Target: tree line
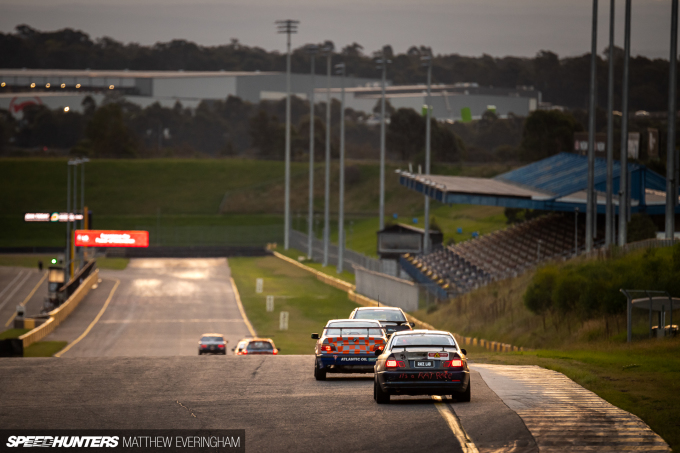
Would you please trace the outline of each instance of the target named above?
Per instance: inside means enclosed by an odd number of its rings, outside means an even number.
[[[245,45],[233,38],[230,43],[216,46],[202,46],[186,40],[174,40],[147,46],[134,43],[125,44],[108,37],[93,39],[86,33],[68,28],[50,32],[40,31],[27,25],[18,25],[14,33],[0,33],[0,67],[7,68],[171,70],[202,71],[220,70],[235,71],[285,71],[285,54]],[[553,52],[542,50],[534,58],[481,56],[474,57],[451,54],[435,54],[433,61],[433,83],[477,82],[482,86],[511,87],[530,85],[541,91],[544,101],[574,109],[586,109],[588,104],[590,64],[590,54],[561,58]],[[629,104],[632,110],[662,111],[667,110],[668,84],[668,60],[635,56],[630,60],[630,95]],[[392,63],[389,67],[389,78],[396,84],[425,83],[427,70],[421,66],[419,56],[426,48],[413,45],[406,53],[393,54],[388,47]],[[353,43],[333,53],[347,65],[348,74],[361,77],[378,77],[373,53],[365,51],[359,43]],[[606,107],[608,61],[603,57],[597,56],[598,104]],[[292,51],[292,71],[305,74],[309,69],[309,57],[303,45]],[[615,108],[620,110],[623,51],[617,47],[615,54]]]

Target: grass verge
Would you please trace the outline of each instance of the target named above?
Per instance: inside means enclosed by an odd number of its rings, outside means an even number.
[[[491,363],[515,365],[536,365],[563,373],[571,379],[616,406],[638,416],[666,441],[674,451],[680,450],[680,359],[680,338],[638,341],[631,344],[601,341],[575,345],[571,348],[562,350],[541,350],[512,353],[494,353],[476,348],[470,351],[471,360],[478,363]]]
[[[349,300],[345,292],[320,282],[314,275],[272,256],[257,258],[229,258],[230,268],[240,294],[243,305],[249,319],[259,336],[272,338],[278,347],[282,348],[282,354],[312,354],[315,341],[310,339],[311,332],[321,332],[328,319],[346,318],[357,305]],[[279,330],[279,316],[282,311],[289,311],[289,328],[285,331]],[[274,312],[266,312],[266,295],[275,295]],[[255,293],[255,282],[257,278],[264,278],[264,292],[260,294]]]
[[[325,267],[320,263],[306,259],[306,252],[291,248],[287,250],[277,248],[276,251],[305,265],[313,269],[321,272],[325,274],[345,281],[350,283],[355,284],[355,274],[344,269],[342,273],[337,273],[337,263],[332,263]],[[301,262],[299,259],[300,257],[305,257]]]
[[[0,333],[0,340],[7,339],[12,339],[17,338],[26,333],[30,331],[30,329],[9,329],[5,331]]]
[[[24,350],[24,357],[51,357],[57,352],[61,350],[67,346],[68,342],[64,341],[41,341],[33,344]]]

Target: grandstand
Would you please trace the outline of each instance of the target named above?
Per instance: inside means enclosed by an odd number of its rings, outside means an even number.
[[[500,175],[492,179],[415,174],[399,171],[401,185],[443,203],[476,204],[540,210],[550,214],[466,242],[438,249],[427,255],[404,255],[399,259],[402,267],[415,281],[428,285],[441,299],[464,293],[493,281],[517,275],[541,262],[574,256],[584,249],[585,239],[584,214],[586,210],[587,158],[576,154],[562,153]],[[631,213],[663,214],[665,207],[665,178],[639,164],[629,164],[631,188]],[[597,192],[597,211],[600,215],[596,236],[603,244],[606,179],[606,159],[595,159],[595,188]],[[619,190],[620,165],[615,161],[613,178],[614,194]],[[618,215],[618,199],[614,198],[615,215]]]

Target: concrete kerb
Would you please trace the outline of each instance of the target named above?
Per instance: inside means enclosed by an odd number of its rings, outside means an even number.
[[[83,282],[67,300],[62,305],[48,313],[50,317],[46,322],[23,335],[19,337],[23,344],[24,349],[43,338],[53,331],[56,327],[68,317],[88,293],[92,286],[98,282],[99,276],[99,271],[97,268],[91,275],[86,278]]]

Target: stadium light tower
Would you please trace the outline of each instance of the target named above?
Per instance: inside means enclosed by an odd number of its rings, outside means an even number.
[[[431,151],[431,86],[432,64],[433,59],[431,49],[428,48],[426,54],[421,56],[421,59],[427,67],[427,85],[426,108],[426,136],[425,159],[425,174],[430,175]],[[429,196],[424,196],[424,212],[425,210],[424,228],[425,232],[423,250],[424,254],[428,254],[430,251],[430,219],[429,215],[430,201]]]
[[[286,86],[286,116],[285,139],[285,182],[284,233],[284,249],[288,250],[289,246],[290,232],[290,162],[291,158],[290,129],[290,124],[291,108],[290,103],[291,81],[291,34],[297,33],[298,20],[280,20],[276,22],[279,34],[287,33]]]
[[[667,141],[667,175],[665,237],[667,239],[674,239],[675,225],[675,207],[678,201],[677,160],[675,145],[676,139],[675,123],[676,119],[676,85],[677,45],[678,23],[678,0],[672,0],[671,35],[670,51],[669,86],[668,124]]]
[[[326,116],[326,132],[325,155],[325,183],[324,206],[323,255],[323,261],[322,266],[327,267],[329,259],[330,223],[330,176],[331,154],[331,64],[334,45],[331,41],[325,41],[322,51],[327,55],[327,93]]]
[[[380,184],[379,207],[379,228],[380,230],[384,229],[385,191],[385,145],[386,138],[385,125],[385,110],[386,96],[385,92],[386,86],[386,74],[387,64],[392,63],[387,57],[388,46],[384,46],[381,51],[378,59],[376,60],[377,68],[382,71],[381,96],[381,118],[380,141]]]
[[[605,246],[608,247],[614,243],[613,200],[613,135],[614,131],[613,120],[614,84],[614,34],[615,12],[615,0],[610,0],[609,48],[608,51],[608,92],[607,145],[606,194],[606,217]]]
[[[628,166],[627,162],[628,154],[628,112],[629,78],[630,42],[631,20],[631,0],[626,0],[625,7],[624,46],[624,61],[622,91],[622,106],[620,159],[619,210],[619,246],[624,246],[627,241],[627,228],[629,199],[628,182]]]
[[[338,255],[337,272],[341,274],[343,270],[344,250],[345,245],[344,236],[344,189],[345,140],[345,85],[346,67],[344,63],[335,65],[336,73],[342,77],[341,84],[341,100],[340,123],[340,154],[339,158],[340,162],[339,183],[339,194],[338,245]]]
[[[81,170],[81,214],[82,212],[81,229],[85,229],[85,199],[85,163],[90,161],[88,158],[84,157],[80,158]],[[84,247],[80,247],[80,259],[81,267],[85,266],[84,265],[85,259],[85,251]]]
[[[598,0],[593,0],[592,34],[591,47],[590,97],[589,108],[589,121],[588,154],[587,159],[588,163],[587,186],[586,232],[586,251],[589,252],[593,249],[593,243],[595,219],[597,212],[597,205],[595,197],[594,184],[594,159],[595,113],[596,98],[595,94],[596,88],[597,41]]]
[[[310,99],[310,132],[309,155],[309,194],[308,217],[308,250],[307,255],[308,259],[312,259],[313,255],[313,239],[314,235],[313,226],[313,218],[314,212],[313,208],[314,200],[314,141],[315,137],[314,128],[315,117],[314,113],[315,91],[315,56],[319,50],[317,45],[310,44],[305,48],[310,57],[311,62]]]

